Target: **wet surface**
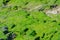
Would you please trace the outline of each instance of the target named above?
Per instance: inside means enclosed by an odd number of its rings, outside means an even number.
[[[16,34],[12,33],[10,33],[7,37],[7,39],[5,40],[13,40],[16,36]]]
[[[1,28],[3,29],[3,33],[5,34],[9,33],[8,28],[6,25],[5,27]]]
[[[0,38],[0,40],[5,40],[1,38]]]

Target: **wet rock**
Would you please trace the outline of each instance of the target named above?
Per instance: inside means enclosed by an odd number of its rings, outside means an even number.
[[[2,33],[6,34],[10,32],[9,31],[5,31]]]
[[[8,28],[6,25],[4,28],[3,26],[3,33],[5,34],[9,33]]]
[[[10,33],[7,37],[7,39],[5,40],[14,40],[12,39],[16,38],[16,34],[14,33]]]
[[[0,38],[0,40],[5,40],[1,38]]]
[[[5,26],[3,28],[4,32],[6,30],[8,30],[8,28],[9,27]]]

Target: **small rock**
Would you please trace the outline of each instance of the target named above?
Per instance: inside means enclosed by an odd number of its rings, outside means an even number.
[[[5,40],[1,38],[0,38],[0,40]]]
[[[5,34],[9,33],[8,28],[6,25],[4,28],[3,26],[3,33]]]
[[[11,33],[7,36],[7,40],[13,40],[16,36],[16,34],[15,33]]]

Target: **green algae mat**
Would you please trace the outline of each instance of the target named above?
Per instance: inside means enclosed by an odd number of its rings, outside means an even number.
[[[60,40],[60,13],[59,15],[60,11],[58,10],[58,12],[57,9],[59,9],[60,7],[59,8],[60,4],[60,0],[0,0],[0,40]],[[53,11],[54,12],[50,11],[50,14],[48,11],[50,10],[54,10]],[[55,10],[56,10],[56,12],[54,11]]]

